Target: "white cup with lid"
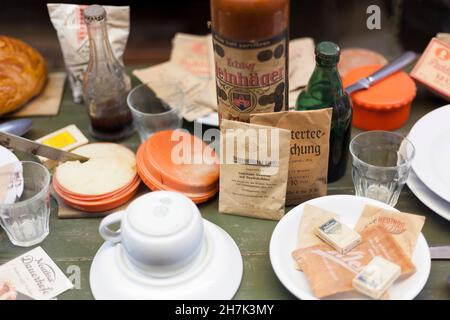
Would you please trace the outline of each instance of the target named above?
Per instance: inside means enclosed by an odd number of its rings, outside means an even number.
[[[204,229],[203,220],[197,206],[187,197],[179,193],[167,191],[155,191],[141,196],[131,202],[127,209],[112,214],[106,217],[101,221],[99,229],[100,235],[107,241],[115,243],[121,243],[128,259],[140,271],[155,277],[170,277],[183,271],[199,256],[204,240]],[[110,225],[120,223],[120,229],[116,231],[110,229]]]

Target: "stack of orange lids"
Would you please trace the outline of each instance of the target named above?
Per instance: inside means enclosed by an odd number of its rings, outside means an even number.
[[[159,190],[174,191],[182,193],[189,197],[196,203],[200,203],[206,201],[214,196],[218,192],[219,162],[215,151],[200,139],[184,131],[178,130],[170,130],[156,133],[143,143],[138,150],[137,155],[137,168],[139,175],[145,184],[152,190]]]
[[[56,172],[53,178],[53,186],[55,191],[62,200],[68,205],[83,211],[90,212],[100,212],[110,210],[120,206],[132,198],[136,192],[141,181],[137,173],[135,156],[132,151],[120,145],[111,143],[94,143],[77,148],[73,152],[89,158],[88,162],[82,163],[75,161],[65,162],[57,167]]]

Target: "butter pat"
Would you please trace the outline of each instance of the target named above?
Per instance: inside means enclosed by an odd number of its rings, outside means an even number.
[[[83,134],[74,124],[68,126],[47,135],[36,140],[36,142],[56,148],[66,151],[71,151],[89,142],[87,138]],[[58,162],[43,157],[39,157],[46,167],[50,169],[55,166]]]
[[[379,256],[375,256],[367,266],[353,279],[352,284],[353,288],[359,292],[375,299],[380,299],[387,290],[401,274],[401,267]]]
[[[337,251],[342,254],[345,254],[361,243],[361,236],[357,232],[333,218],[331,218],[324,223],[319,226],[315,231],[316,235],[324,241],[330,245]]]

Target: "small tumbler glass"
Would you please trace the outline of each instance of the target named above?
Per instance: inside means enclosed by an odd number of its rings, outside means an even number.
[[[412,143],[408,139],[401,135],[393,132],[383,131],[367,131],[359,134],[353,138],[350,144],[350,152],[352,156],[352,174],[356,195],[370,198],[378,200],[392,206],[396,205],[402,188],[406,182],[411,168],[411,162],[415,154],[415,149]]]
[[[50,199],[49,187],[50,183],[50,173],[44,166],[38,163],[29,161],[22,161],[13,163],[0,167],[0,224],[5,231],[12,243],[17,246],[28,247],[40,243],[49,233]]]
[[[143,142],[150,136],[156,132],[166,130],[173,130],[181,127],[182,123],[181,110],[184,97],[183,93],[174,86],[163,88],[166,95],[170,97],[165,101],[159,98],[151,88],[146,84],[141,84],[131,90],[127,98],[127,103],[133,116],[135,126],[139,134],[141,141]]]

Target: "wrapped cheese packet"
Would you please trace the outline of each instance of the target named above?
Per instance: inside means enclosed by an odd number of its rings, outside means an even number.
[[[89,38],[87,32],[87,28],[83,16],[83,12],[87,5],[52,3],[48,3],[47,6],[52,24],[56,30],[60,44],[73,96],[73,101],[80,104],[83,100],[83,95],[82,88],[83,76],[89,61]],[[115,56],[122,64],[122,59],[128,39],[130,22],[128,6],[103,6],[107,13],[108,36]]]
[[[315,234],[314,230],[319,226],[328,220],[332,218],[338,219],[339,215],[321,208],[305,203],[304,207],[301,220],[299,226],[297,240],[297,244],[296,248],[306,248],[312,246],[323,244],[324,242]]]
[[[417,215],[394,211],[387,210],[382,208],[371,205],[366,205],[355,227],[356,232],[360,232],[366,228],[376,225],[381,226],[390,232],[408,256],[411,257],[414,251],[418,237],[422,229],[425,222],[425,217]]]
[[[403,277],[409,276],[415,272],[415,266],[390,233],[381,226],[376,225],[372,227],[364,229],[361,233],[362,243],[345,255],[340,254],[329,246],[325,244],[295,250],[292,254],[295,260],[299,263],[308,279],[313,294],[318,298],[324,298],[339,293],[347,292],[353,290],[352,283],[354,277],[371,261],[374,256],[380,256],[400,266]]]
[[[301,219],[298,230],[297,237],[297,242],[296,249],[311,247],[312,246],[324,244],[324,242],[315,234],[314,230],[320,225],[326,221],[332,218],[338,219],[340,217],[338,215],[332,212],[326,210],[306,203],[304,207]],[[302,270],[300,265],[296,262],[295,266],[297,270]]]

